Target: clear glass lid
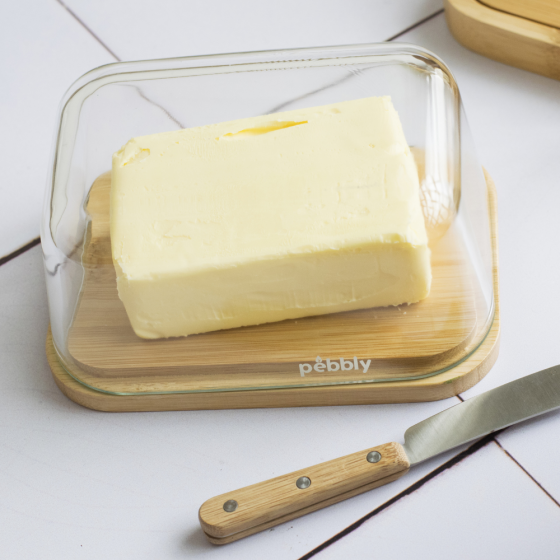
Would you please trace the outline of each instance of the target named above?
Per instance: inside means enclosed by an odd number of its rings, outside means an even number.
[[[44,209],[42,236],[53,342],[62,365],[72,377],[91,388],[115,394],[228,391],[411,380],[443,373],[468,358],[482,343],[492,324],[494,313],[495,250],[493,240],[495,208],[469,133],[457,84],[444,63],[432,53],[412,45],[394,43],[206,56],[112,64],[88,72],[71,87],[63,100]],[[185,142],[231,121],[249,119],[219,138],[257,130],[282,134],[328,105],[335,114],[343,103],[389,96],[407,145],[395,171],[400,195],[386,203],[386,208],[418,207],[422,231],[415,238],[379,233],[382,243],[345,245],[336,241],[327,252],[311,249],[274,258],[247,259],[222,266],[219,260],[195,262],[184,257],[186,233],[168,240],[179,210],[193,222],[203,217],[204,189],[196,194],[169,194],[173,189],[161,187],[174,161],[164,161],[160,175],[152,168],[153,197],[138,192],[139,221],[123,234],[118,218],[137,206],[111,183],[136,176],[129,170],[111,174],[112,156],[133,138],[186,129]],[[297,211],[307,185],[300,174],[284,198],[263,197],[255,190],[250,202],[254,215],[273,216],[272,204]],[[374,299],[366,291],[383,277],[385,292],[398,284],[417,289],[423,266],[430,293],[420,298]],[[213,184],[224,208],[222,230],[244,221],[238,216],[231,168],[226,182]],[[362,216],[353,231],[357,237],[370,227],[377,232],[376,211],[365,189],[350,176],[352,200],[365,200],[355,213],[373,212],[371,222]],[[235,173],[241,185],[270,153],[273,135],[266,133],[268,145],[254,144],[254,165],[246,158]],[[119,235],[118,243],[140,243],[138,277],[128,270],[131,254],[124,257],[110,237]],[[313,179],[318,199],[307,203],[328,207],[327,181],[318,167]],[[157,253],[150,253],[140,220],[153,224],[168,224],[153,243]],[[209,318],[195,335],[181,336],[182,320],[196,312],[198,317]],[[309,137],[293,131],[293,155],[299,142],[312,153]],[[282,167],[285,177],[296,176],[296,155]],[[155,158],[156,137],[150,149],[141,147],[133,156]],[[262,190],[285,179],[262,173]],[[371,270],[371,279],[355,282],[354,268]],[[257,317],[254,323],[235,323],[240,312]],[[317,149],[330,146],[328,136],[317,135]],[[218,234],[207,224],[200,244]],[[157,326],[156,335],[137,326],[141,322]],[[186,274],[180,266],[186,261],[199,274]],[[149,168],[137,166],[140,180],[147,180]],[[173,315],[180,326],[167,329],[165,321]],[[323,165],[330,166],[339,152],[335,147]],[[349,292],[365,303],[348,305]],[[403,168],[414,169],[414,177],[402,178]],[[304,310],[323,297],[316,311]],[[406,199],[402,180],[411,184]],[[210,160],[209,168],[217,169],[219,160]],[[366,103],[363,123],[370,117]],[[378,220],[389,220],[386,210]],[[290,306],[303,308],[297,315]]]

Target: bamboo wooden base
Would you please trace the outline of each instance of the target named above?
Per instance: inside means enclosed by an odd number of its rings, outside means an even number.
[[[464,46],[482,55],[506,64],[559,80],[560,76],[560,29],[554,26],[559,20],[560,9],[556,6],[557,2],[540,1],[531,3],[518,0],[514,3],[503,0],[445,0],[445,12],[448,25],[453,35]],[[503,9],[508,8],[509,13],[484,4],[490,4]],[[555,4],[555,11],[545,6]],[[536,20],[526,19],[530,16]]]
[[[405,402],[415,402],[444,399],[467,390],[484,377],[497,359],[500,328],[497,247],[496,199],[495,187],[490,177],[486,175],[490,209],[494,258],[494,281],[495,313],[492,327],[483,342],[467,359],[443,373],[422,379],[388,382],[356,383],[275,389],[217,390],[202,392],[182,392],[178,391],[157,393],[115,394],[122,391],[106,392],[96,384],[94,389],[75,379],[64,369],[55,350],[50,332],[47,338],[47,355],[54,378],[61,391],[72,400],[89,408],[106,411],[143,411],[245,408],[366,404]],[[78,370],[74,375],[83,381],[83,371]]]

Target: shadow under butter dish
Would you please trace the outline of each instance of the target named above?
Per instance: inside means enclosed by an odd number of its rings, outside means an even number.
[[[420,202],[418,172],[389,96],[352,101],[135,138],[113,157],[111,200],[111,243],[119,294],[136,335],[145,338],[166,338],[343,311],[418,302],[429,294],[431,280],[430,251]]]

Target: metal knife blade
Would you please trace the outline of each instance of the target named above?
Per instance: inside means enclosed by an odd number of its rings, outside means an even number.
[[[495,388],[439,413],[409,428],[405,433],[404,449],[412,465],[420,462],[458,446],[477,439],[501,429],[560,407],[560,364]]]

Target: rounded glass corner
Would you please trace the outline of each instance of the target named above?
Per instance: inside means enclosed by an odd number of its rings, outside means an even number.
[[[455,79],[443,61],[426,49],[403,43],[382,43],[189,57],[108,64],[86,73],[73,84],[62,100],[43,213],[42,238],[53,341],[61,362],[70,375],[88,387],[113,394],[233,391],[414,380],[448,371],[469,358],[480,347],[491,327],[494,315],[496,254],[492,239],[494,224],[485,178],[473,144]],[[133,137],[369,97],[390,95],[418,170],[421,203],[430,248],[433,279],[430,296],[418,304],[355,311],[289,321],[278,331],[276,323],[233,330],[253,329],[249,338],[227,330],[180,338],[147,341],[135,335],[117,293],[109,227],[110,168],[112,154]],[[334,349],[322,335],[338,321],[339,335]],[[271,337],[279,333],[289,341],[284,347]]]

